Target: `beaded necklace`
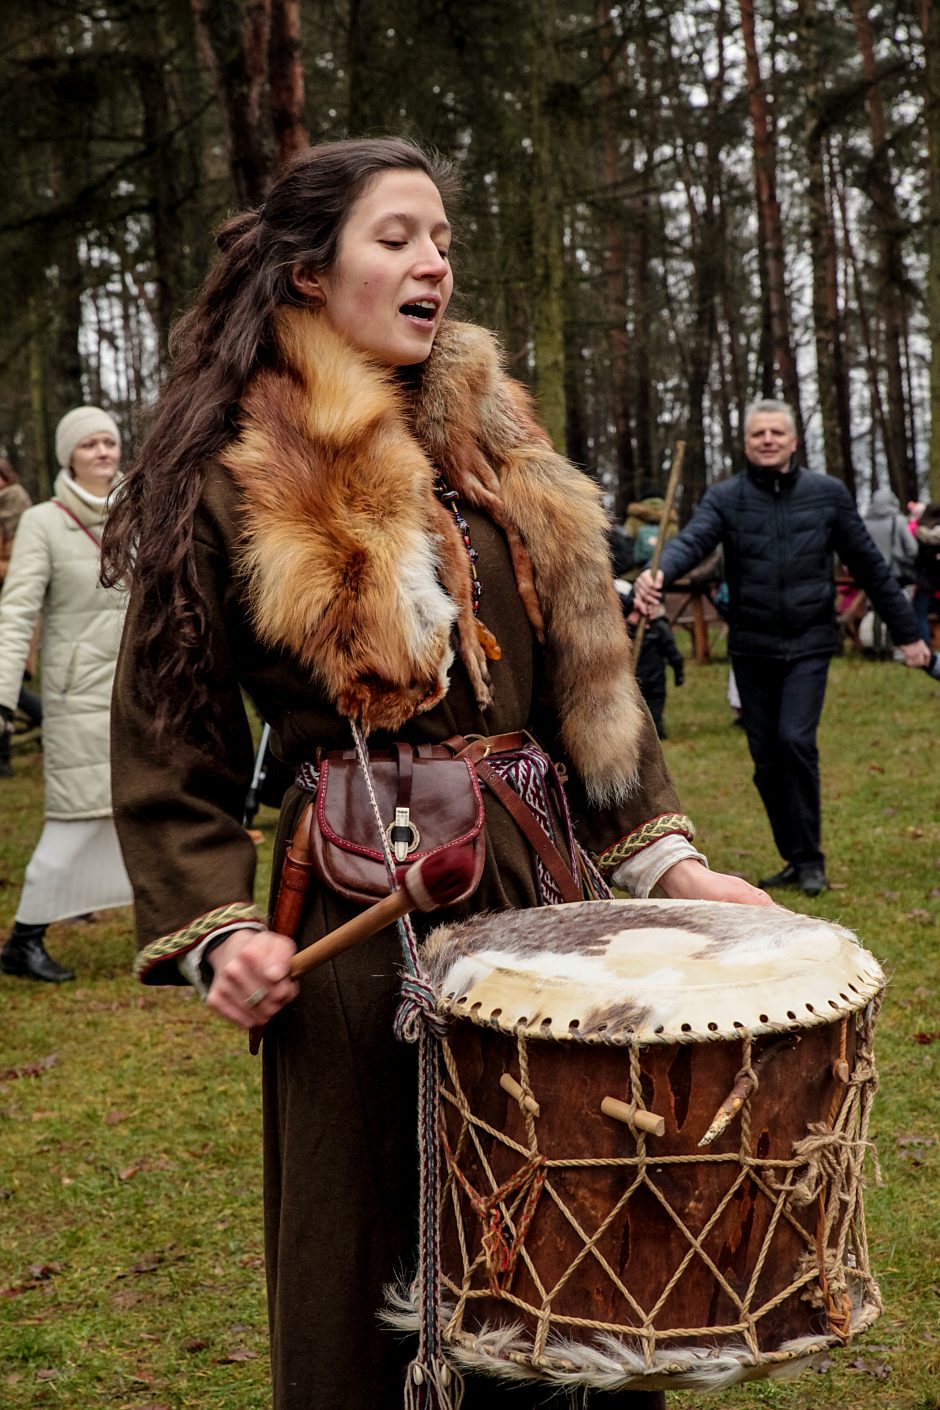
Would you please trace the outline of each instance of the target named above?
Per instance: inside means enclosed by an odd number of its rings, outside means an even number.
[[[472,545],[469,525],[460,510],[456,491],[447,487],[441,475],[437,474],[435,478],[435,492],[443,505],[452,512],[459,532],[465,547],[470,566],[471,582],[472,607],[475,618],[479,616],[479,607],[482,594],[482,588],[477,571],[478,552]]]
[[[494,635],[479,618],[479,611],[482,589],[477,570],[478,551],[472,545],[469,525],[460,510],[457,492],[449,488],[438,471],[435,476],[434,489],[443,506],[452,513],[466,551],[469,563],[471,580],[471,602],[478,640],[486,657],[493,661],[501,659],[501,649]]]

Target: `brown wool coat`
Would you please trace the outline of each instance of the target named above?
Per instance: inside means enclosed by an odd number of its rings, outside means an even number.
[[[174,958],[192,939],[180,939],[195,918],[252,898],[254,848],[239,825],[253,757],[241,689],[271,724],[277,755],[299,764],[318,747],[350,747],[342,709],[359,707],[373,723],[373,741],[434,742],[454,735],[528,729],[569,768],[571,800],[582,842],[597,852],[650,817],[679,808],[652,724],[616,665],[622,659],[619,611],[608,619],[594,530],[572,595],[558,589],[522,511],[524,466],[511,493],[493,477],[494,447],[463,446],[464,498],[483,591],[482,616],[501,644],[503,658],[482,669],[460,615],[459,558],[446,565],[445,529],[427,485],[428,399],[401,397],[356,399],[361,360],[332,351],[325,364],[334,383],[310,397],[309,356],[294,347],[291,377],[259,387],[246,400],[246,432],[220,465],[210,466],[196,527],[199,576],[206,594],[216,697],[227,745],[215,758],[179,742],[167,758],[155,756],[135,686],[135,638],[143,604],[133,599],[115,689],[113,712],[116,819],[135,893],[150,981],[177,982]],[[304,979],[299,1000],[270,1025],[264,1043],[265,1213],[275,1410],[398,1410],[410,1348],[377,1327],[382,1285],[413,1263],[416,1225],[415,1053],[392,1038],[399,954],[396,934],[385,932]],[[486,798],[487,862],[478,893],[452,916],[536,903],[527,847],[499,802]],[[598,764],[587,757],[588,787],[571,754],[588,748],[583,733],[589,702],[581,700],[570,672],[558,666],[585,602],[600,619],[577,645],[584,692],[596,699],[600,716],[621,699],[624,748],[597,739]],[[580,477],[550,452],[500,375],[494,351],[476,362],[470,347],[469,370],[497,396],[523,454],[581,490]],[[352,908],[330,892],[313,889],[302,924],[301,946],[347,919]],[[546,540],[557,546],[570,531],[570,507],[560,522],[543,494],[539,510]],[[304,798],[291,789],[282,810],[275,870]],[[469,1384],[465,1410],[501,1403],[502,1394],[486,1384]],[[513,1390],[506,1402],[521,1409],[542,1401],[535,1392]],[[452,424],[457,444],[473,420],[467,410]],[[360,569],[357,590],[341,601],[353,563]],[[474,456],[480,490],[467,492]],[[618,1406],[647,1404],[641,1396],[617,1398]],[[444,348],[452,362],[461,360],[452,340]],[[598,639],[603,661],[590,666]],[[175,936],[162,953],[155,940]]]

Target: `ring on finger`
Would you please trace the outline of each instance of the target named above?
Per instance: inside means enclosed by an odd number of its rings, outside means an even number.
[[[268,995],[268,988],[261,986],[243,1000],[243,1005],[250,1008],[255,1008],[259,1006]]]

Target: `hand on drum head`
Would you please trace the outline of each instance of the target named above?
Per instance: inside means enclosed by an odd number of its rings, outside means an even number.
[[[683,859],[665,872],[658,883],[660,888],[667,897],[675,899],[722,901],[747,905],[772,906],[776,904],[766,892],[752,885],[740,877],[711,871],[695,859]]]
[[[214,970],[214,978],[206,1000],[208,1006],[237,1026],[248,1028],[267,1023],[277,1012],[296,997],[299,991],[298,983],[289,976],[290,962],[296,948],[291,939],[271,931],[239,930],[230,935],[210,954],[208,963]]]

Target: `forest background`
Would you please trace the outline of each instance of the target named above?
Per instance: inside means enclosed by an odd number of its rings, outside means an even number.
[[[305,142],[394,131],[434,146],[456,163],[464,185],[455,258],[459,312],[499,330],[512,370],[535,388],[545,425],[574,460],[602,479],[616,514],[642,494],[661,492],[673,441],[687,440],[683,514],[688,515],[709,482],[739,465],[743,408],[752,396],[783,395],[794,406],[806,461],[844,480],[863,504],[874,487],[890,484],[902,502],[940,492],[940,211],[940,1],[690,0],[682,4],[564,4],[549,0],[38,0],[4,7],[0,23],[0,157],[6,198],[0,216],[0,442],[34,495],[48,495],[54,467],[52,432],[60,414],[85,400],[109,406],[134,442],[158,388],[173,321],[200,282],[212,253],[212,230],[232,208],[261,203],[279,161]]]

